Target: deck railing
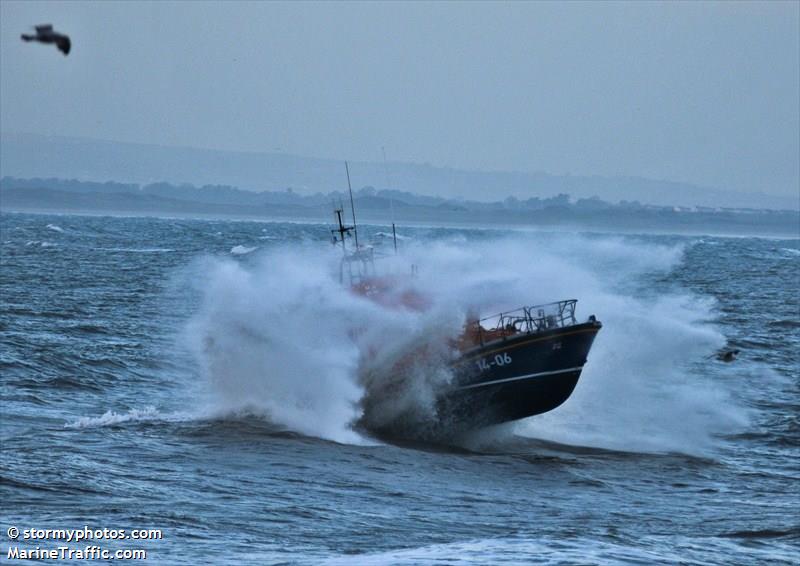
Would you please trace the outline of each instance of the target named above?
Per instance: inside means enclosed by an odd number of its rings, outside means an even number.
[[[555,328],[560,328],[576,324],[575,310],[577,302],[576,298],[544,304],[524,307],[510,311],[499,313],[468,323],[468,332],[474,336],[481,345],[486,342],[504,338],[522,333],[533,333]]]
[[[374,261],[374,255],[372,247],[363,247],[355,251],[345,254],[341,260],[339,277],[341,283],[353,286],[361,284],[370,279],[376,276]]]

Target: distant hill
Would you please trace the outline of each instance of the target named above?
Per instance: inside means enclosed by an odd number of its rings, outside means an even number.
[[[245,191],[285,191],[290,188],[296,193],[308,195],[346,188],[343,166],[339,161],[274,153],[237,152],[163,146],[27,134],[1,133],[0,138],[0,175],[18,177],[61,178],[100,182],[114,180],[144,185],[166,182],[176,185],[189,183],[200,186],[233,186]],[[562,193],[585,199],[597,196],[606,202],[637,201],[646,204],[669,206],[694,206],[777,209],[800,209],[800,199],[753,193],[740,193],[674,182],[630,177],[560,176],[537,173],[467,171],[421,164],[389,162],[388,169],[391,186],[400,192],[485,202],[502,201],[508,196],[523,200],[533,197],[546,198]],[[355,162],[350,165],[354,186],[370,185],[387,189],[387,178],[383,163]],[[229,196],[228,204],[242,203],[241,195]],[[217,191],[220,199],[228,198],[221,192]]]

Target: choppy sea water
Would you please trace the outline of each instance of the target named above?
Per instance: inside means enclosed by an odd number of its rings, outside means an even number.
[[[325,225],[196,220],[4,214],[0,223],[0,377],[2,385],[0,484],[2,554],[7,552],[6,528],[159,528],[164,540],[99,544],[112,548],[145,548],[151,563],[461,564],[595,563],[798,564],[800,540],[800,240],[577,234],[431,228],[401,228],[402,257],[385,261],[391,271],[407,260],[419,266],[419,285],[430,292],[432,307],[424,313],[397,312],[357,299],[337,285],[336,256]],[[440,342],[457,333],[468,306],[495,309],[576,297],[581,319],[594,313],[604,324],[574,395],[554,412],[461,438],[453,445],[375,440],[360,417],[364,401],[380,403],[389,419],[399,408],[430,411],[430,393],[448,377],[445,365],[432,362],[401,378],[387,374],[397,353]],[[722,346],[742,350],[738,361],[724,364],[713,357]],[[388,244],[384,228],[364,226],[359,237]],[[48,541],[29,541],[23,548],[59,546]]]

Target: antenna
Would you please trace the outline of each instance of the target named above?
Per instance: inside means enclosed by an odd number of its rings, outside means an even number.
[[[338,208],[334,210],[338,224],[338,228],[330,231],[334,234],[334,242],[335,244],[337,239],[335,235],[338,231],[339,235],[339,239],[342,245],[343,253],[346,253],[345,241],[345,237],[348,232],[352,229],[345,226],[344,227],[342,215],[344,209]]]
[[[355,213],[353,197],[351,184],[349,170],[348,162],[345,161],[346,170],[348,185],[350,199],[351,209],[353,221],[353,228],[355,239],[356,250],[359,249],[356,218]]]
[[[393,242],[395,254],[397,253],[397,241],[396,234],[394,213],[393,202],[393,198],[390,191],[390,215],[392,224],[392,228]],[[385,147],[382,146],[382,150],[385,174],[387,183],[387,187],[391,192],[391,185],[389,175],[387,162],[386,157]]]
[[[343,207],[340,200],[339,208],[334,207],[335,218],[339,228],[332,229],[331,231],[333,239],[333,244],[335,245],[341,242],[343,253],[346,256],[346,242],[345,244],[346,237],[354,227],[347,226],[344,224]],[[338,232],[338,238],[336,237]]]

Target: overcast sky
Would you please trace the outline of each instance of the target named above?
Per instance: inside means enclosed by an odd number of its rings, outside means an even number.
[[[275,151],[330,158],[379,161],[384,145],[390,160],[420,162],[466,169],[536,171],[590,175],[629,175],[690,182],[713,187],[787,195],[800,194],[800,3],[547,3],[310,3],[20,2],[0,1],[0,126],[4,132],[26,132],[234,150]],[[72,36],[74,51],[64,58],[54,47],[20,42],[19,34],[36,23],[49,23]]]

